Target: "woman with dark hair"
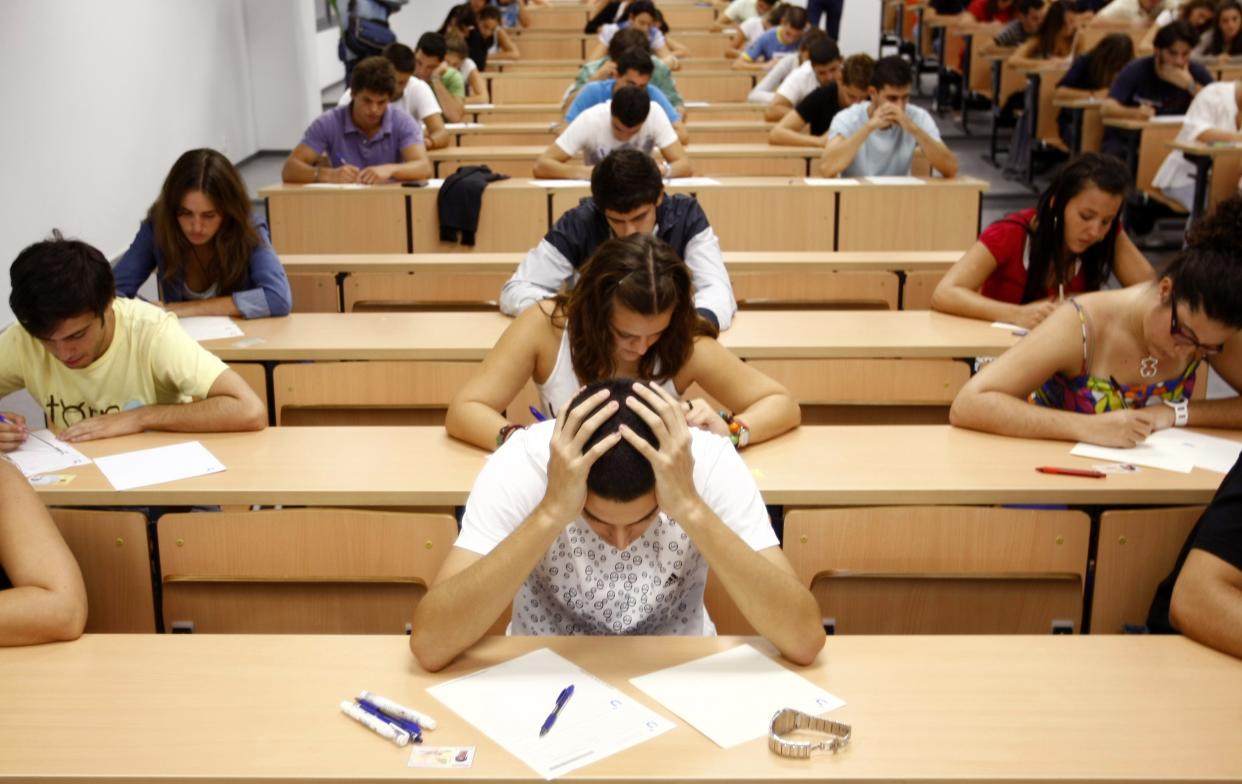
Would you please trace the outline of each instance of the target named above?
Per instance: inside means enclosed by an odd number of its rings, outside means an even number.
[[[733,438],[737,446],[770,439],[800,424],[799,406],[781,385],[740,360],[717,342],[715,327],[697,314],[692,296],[691,275],[684,261],[664,242],[642,233],[606,241],[582,267],[573,288],[520,313],[484,360],[480,371],[459,391],[447,411],[446,428],[452,436],[484,448],[496,448],[516,428],[502,414],[529,379],[538,386],[543,410],[550,415],[574,396],[582,385],[607,378],[626,377],[656,382],[678,397],[694,383],[737,415],[723,416],[701,398],[687,403],[689,424]]]
[[[626,6],[619,18],[619,22],[615,24],[605,24],[600,29],[598,40],[587,59],[592,61],[608,54],[608,45],[617,31],[632,26],[643,31],[648,37],[652,54],[666,62],[670,67],[675,69],[676,60],[659,25],[660,16],[654,4],[648,0],[636,0]]]
[[[1110,86],[1124,67],[1134,59],[1135,51],[1133,41],[1126,33],[1112,33],[1106,36],[1087,53],[1077,58],[1058,83],[1053,99],[1058,102],[1091,99],[1102,100],[1107,97]],[[1058,129],[1062,140],[1068,145],[1072,142],[1072,116],[1068,110],[1062,109],[1058,115]]]
[[[250,198],[238,172],[223,155],[209,148],[188,151],[175,162],[134,241],[114,269],[117,293],[132,298],[154,269],[164,308],[181,316],[219,315],[252,318],[287,315],[291,308],[291,291],[285,271],[271,246],[266,224],[253,218]]]
[[[1034,207],[1014,213],[992,224],[937,285],[932,298],[932,309],[965,317],[1007,322],[1030,328],[1043,321],[1066,295],[1098,290],[1114,271],[1124,286],[1149,281],[1154,275],[1151,266],[1120,227],[1117,219],[1130,183],[1129,175],[1121,161],[1095,153],[1084,153],[1063,165]]]
[[[1077,31],[1077,19],[1066,0],[1057,0],[1048,6],[1038,29],[1034,35],[1027,39],[1011,56],[1008,63],[1018,69],[1036,67],[1041,63],[1052,60],[1061,60],[1066,61],[1074,54]]]
[[[1242,4],[1241,0],[1223,0],[1218,7],[1211,29],[1204,34],[1198,46],[1194,49],[1193,54],[1200,57],[1231,57],[1242,56]]]
[[[1242,428],[1242,398],[1191,401],[1197,369],[1205,358],[1227,383],[1237,388],[1242,380],[1242,252],[1242,197],[1223,201],[1215,213],[1196,222],[1188,237],[1188,246],[1177,255],[1158,280],[1121,289],[1084,294],[1059,307],[1029,335],[975,375],[958,394],[949,413],[953,425],[1018,437],[1081,441],[1113,447],[1134,447],[1153,431],[1175,426]]]

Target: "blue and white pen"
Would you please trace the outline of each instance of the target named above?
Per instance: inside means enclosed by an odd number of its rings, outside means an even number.
[[[542,422],[547,420],[547,416],[535,406],[531,405],[528,409],[537,422]]]
[[[408,732],[415,743],[421,742],[421,727],[415,722],[386,714],[371,702],[358,698],[355,703],[362,709],[373,716],[389,723],[398,728]]]
[[[27,435],[53,449],[60,454],[65,454],[63,449],[31,432],[23,426],[19,425],[21,427],[25,430]],[[4,423],[17,425],[18,423],[8,420],[4,415],[0,414],[0,423]]]
[[[402,705],[382,696],[364,690],[359,694],[358,699],[369,703],[389,716],[401,718],[418,724],[422,729],[435,730],[437,726],[437,721],[431,717],[416,710]]]
[[[555,723],[562,709],[574,692],[574,684],[569,684],[557,697],[554,709],[544,722],[539,733],[540,737],[545,736],[550,730]]]
[[[381,736],[393,741],[398,747],[403,747],[410,742],[410,734],[404,730],[388,722],[375,717],[365,711],[357,704],[344,700],[339,705],[342,712],[359,723]]]

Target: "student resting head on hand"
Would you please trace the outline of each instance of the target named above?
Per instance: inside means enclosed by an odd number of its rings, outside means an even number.
[[[1232,197],[1192,227],[1187,246],[1172,261],[1158,280],[1121,289],[1085,294],[1059,306],[1027,336],[974,376],[956,396],[949,415],[953,425],[1018,437],[1081,441],[1113,447],[1133,447],[1154,431],[1174,426],[1242,428],[1242,398],[1191,401],[1196,372],[1204,359],[1234,389],[1242,385],[1242,257],[1242,197]]]
[[[692,400],[685,415],[692,426],[730,436],[730,417],[739,424],[734,434],[738,447],[773,437],[799,425],[800,408],[781,385],[741,361],[717,342],[715,326],[696,313],[688,266],[666,243],[641,232],[603,242],[581,269],[573,288],[522,312],[484,360],[481,370],[457,394],[447,412],[446,426],[450,435],[485,448],[496,448],[517,428],[503,414],[529,379],[538,387],[544,413],[558,411],[582,385],[618,376],[655,382],[672,395],[680,395],[696,381],[704,391],[736,414],[723,416],[702,399]]]
[[[221,153],[206,148],[185,152],[175,162],[129,249],[113,269],[118,294],[132,298],[154,270],[164,308],[181,316],[220,315],[253,318],[288,315],[292,297],[286,274],[272,247],[266,223],[254,217],[248,192],[237,170]]]
[[[1124,286],[1153,279],[1154,271],[1120,226],[1119,214],[1130,184],[1129,174],[1120,160],[1094,153],[1084,153],[1063,165],[1039,199],[1036,207],[1013,213],[990,225],[937,285],[930,302],[933,309],[965,317],[1007,322],[1031,329],[1051,313],[1064,296],[1098,290],[1114,271]]]

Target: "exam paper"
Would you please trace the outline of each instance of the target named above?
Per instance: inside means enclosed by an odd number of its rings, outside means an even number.
[[[1175,441],[1192,450],[1195,467],[1220,473],[1228,473],[1242,453],[1242,442],[1212,436],[1183,429],[1170,429],[1154,434]]]
[[[459,130],[483,127],[483,123],[473,122],[454,122],[452,123],[445,123],[444,127],[447,130]]]
[[[317,183],[308,183],[302,186],[306,188],[327,189],[364,189],[371,186],[360,183],[329,183],[319,182]]]
[[[680,178],[673,178],[667,181],[667,184],[673,186],[691,187],[700,186],[717,186],[721,184],[719,180],[709,177],[682,177]]]
[[[1195,466],[1195,450],[1177,438],[1178,434],[1171,429],[1154,432],[1142,443],[1132,448],[1113,448],[1084,443],[1076,444],[1071,451],[1072,455],[1114,462],[1128,463],[1181,473],[1189,473]]]
[[[855,186],[859,184],[858,180],[850,178],[822,178],[808,177],[803,179],[807,185],[812,186],[832,187]]]
[[[198,440],[173,445],[129,452],[98,458],[95,462],[113,487],[119,491],[132,489],[215,473],[223,472],[226,468]]]
[[[707,107],[711,105],[711,103],[706,101],[684,101],[682,105],[686,108],[700,108]]]
[[[845,702],[801,676],[787,669],[749,645],[740,645],[729,650],[632,679],[632,683],[723,748],[728,748],[767,734],[773,714],[783,708],[791,708],[816,715],[842,707]]]
[[[1006,322],[997,321],[991,323],[991,327],[1009,331],[1013,334],[1020,336],[1024,336],[1028,334],[1029,330],[1019,325]]]
[[[49,429],[30,431],[29,437],[19,448],[4,455],[27,477],[91,463],[92,461],[69,444],[58,439]]]
[[[672,728],[674,724],[545,647],[478,672],[428,688],[428,693],[445,704],[544,778],[553,779],[654,737]],[[559,693],[571,683],[575,689],[549,733],[541,738],[539,732]]]
[[[865,178],[869,183],[880,185],[924,185],[925,181],[916,177],[908,176],[870,176]]]
[[[529,182],[533,185],[541,186],[547,188],[590,188],[590,180],[582,179],[533,179]]]
[[[223,316],[198,316],[196,317],[184,317],[179,319],[182,328],[194,339],[199,342],[220,339],[243,336],[244,332],[230,318]]]

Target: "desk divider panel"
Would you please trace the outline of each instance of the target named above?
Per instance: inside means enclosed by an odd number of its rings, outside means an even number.
[[[151,633],[156,631],[151,562],[149,551],[146,516],[140,512],[53,508],[50,513],[81,569],[88,599],[88,617],[85,631],[90,634]]]

